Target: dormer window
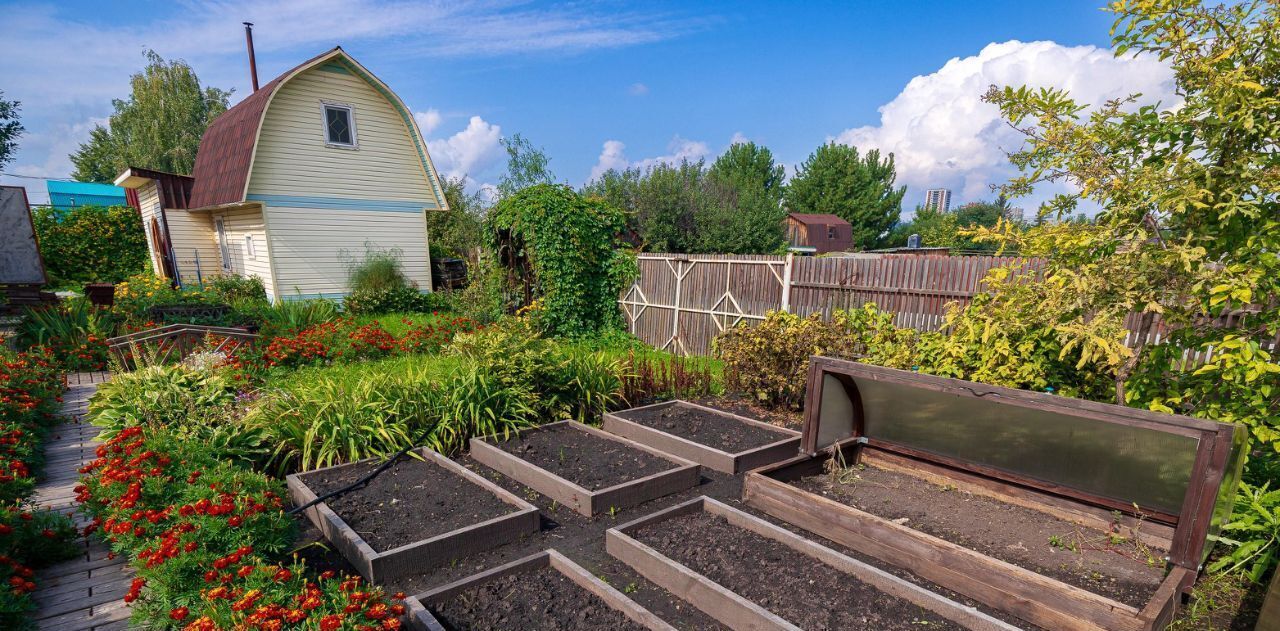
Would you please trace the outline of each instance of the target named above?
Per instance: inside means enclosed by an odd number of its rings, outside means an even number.
[[[322,106],[326,145],[344,148],[356,148],[356,133],[354,119],[354,112],[352,106],[344,104],[324,102]]]

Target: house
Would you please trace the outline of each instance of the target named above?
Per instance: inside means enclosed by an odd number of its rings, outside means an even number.
[[[852,227],[849,222],[833,214],[789,213],[784,220],[785,235],[789,245],[792,249],[820,254],[835,251],[844,251],[852,248]]]
[[[49,197],[49,205],[59,210],[67,211],[77,207],[86,206],[98,206],[105,207],[126,205],[126,190],[120,187],[104,184],[84,182],[73,182],[54,180],[48,180],[46,184]]]
[[[448,210],[438,177],[412,113],[392,91],[339,46],[305,62],[274,79],[217,118],[203,135],[191,176],[129,168],[114,183],[136,192],[155,269],[182,284],[195,284],[219,273],[261,277],[271,300],[319,297],[341,299],[348,291],[348,270],[369,248],[398,253],[405,275],[426,292],[432,287],[425,213]]]

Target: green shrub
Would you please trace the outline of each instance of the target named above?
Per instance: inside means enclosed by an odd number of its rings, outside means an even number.
[[[413,286],[408,278],[404,275],[400,261],[402,253],[399,249],[377,250],[367,244],[364,259],[351,264],[348,272],[350,292],[354,294],[383,292]]]
[[[376,290],[362,290],[354,291],[346,297],[343,304],[346,312],[353,315],[378,315],[392,313],[427,313],[450,310],[451,306],[447,296],[436,293],[424,293],[413,287],[405,286]]]
[[[33,222],[50,280],[54,284],[105,282],[120,282],[133,275],[145,272],[149,266],[148,250],[141,220],[137,209],[125,206],[108,207],[80,206],[67,211],[48,207],[33,207],[32,212]]]
[[[255,275],[246,277],[232,274],[225,274],[213,277],[208,283],[206,290],[222,301],[230,304],[239,301],[259,301],[264,302],[268,299],[262,278]]]
[[[283,299],[269,305],[257,305],[251,313],[261,324],[261,334],[268,337],[284,333],[297,331],[336,319],[339,315],[338,304],[332,300],[322,299],[299,299],[295,300]]]
[[[833,322],[824,321],[819,313],[804,317],[782,312],[770,312],[757,326],[739,326],[728,330],[714,341],[715,356],[725,362],[726,387],[745,393],[764,404],[797,407],[802,404],[810,355],[853,358],[857,350],[853,335],[843,327]]]
[[[626,283],[636,272],[635,258],[618,238],[625,228],[625,213],[598,198],[586,198],[564,185],[538,184],[504,197],[491,211],[484,225],[497,263],[515,279],[517,286],[512,288],[519,297],[520,306],[531,308],[539,328],[554,336],[586,335],[618,325],[620,321],[617,299]]]

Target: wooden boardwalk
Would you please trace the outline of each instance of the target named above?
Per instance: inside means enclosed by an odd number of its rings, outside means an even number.
[[[107,559],[108,548],[94,536],[81,543],[84,552],[76,558],[42,570],[37,575],[37,589],[34,594],[37,607],[34,617],[39,628],[54,631],[109,630],[126,628],[130,611],[122,599],[128,589],[133,574],[123,557]],[[38,486],[33,501],[37,507],[69,514],[82,526],[89,520],[75,513],[74,487],[78,484],[78,469],[95,457],[97,428],[81,421],[89,399],[99,385],[110,377],[106,372],[68,374],[68,389],[64,396],[63,410],[66,420],[52,432],[46,447],[45,477]]]

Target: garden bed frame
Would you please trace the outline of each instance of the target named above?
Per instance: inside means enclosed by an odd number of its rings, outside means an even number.
[[[672,463],[672,468],[648,476],[592,491],[516,456],[489,442],[495,437],[473,437],[470,441],[471,456],[477,461],[588,517],[613,509],[622,510],[673,493],[697,486],[701,481],[699,464],[571,420],[566,420],[521,430],[525,432],[535,432],[541,429],[565,424],[602,439],[614,441]]]
[[[1206,535],[1221,523],[1220,500],[1229,501],[1240,470],[1243,427],[913,373],[815,356],[810,364],[802,455],[746,474],[742,496],[748,505],[859,552],[906,569],[941,586],[1046,628],[1075,630],[1144,631],[1163,628],[1174,616],[1183,591],[1194,582],[1205,552]],[[1194,463],[1180,513],[1175,515],[1123,505],[1076,488],[945,455],[864,434],[867,418],[857,383],[886,382],[894,386],[983,400],[982,405],[1012,405],[1069,417],[1188,436],[1196,439]],[[1169,572],[1145,606],[1137,608],[1042,575],[790,485],[787,481],[823,473],[826,461],[839,453],[847,464],[864,462],[941,483],[1105,531],[1121,512],[1122,525],[1138,529],[1141,539],[1169,550]],[[841,428],[822,432],[823,420]],[[939,424],[956,420],[938,416]],[[823,394],[834,384],[839,392]]]
[[[787,631],[799,631],[798,627],[775,614],[633,538],[631,534],[640,528],[696,512],[706,512],[723,518],[732,525],[777,541],[796,551],[798,560],[807,557],[853,577],[887,594],[910,602],[967,628],[988,631],[1013,631],[1016,627],[824,546],[806,539],[768,522],[704,495],[606,531],[606,551],[627,564],[647,579],[683,599],[730,628]],[[803,598],[803,594],[793,594],[794,598]]]
[[[511,574],[536,570],[548,567],[562,574],[579,586],[603,600],[607,605],[623,614],[629,619],[653,631],[676,631],[673,627],[653,614],[554,549],[549,549],[408,598],[405,602],[411,626],[422,631],[446,631],[444,627],[428,609],[428,605],[450,600],[459,594],[488,582]]]
[[[421,571],[425,568],[442,565],[474,553],[490,549],[540,531],[540,516],[536,507],[450,459],[425,447],[421,447],[412,452],[422,456],[428,466],[439,466],[495,496],[512,507],[512,512],[484,521],[380,552],[376,550],[323,501],[304,510],[308,518],[354,567],[370,582],[382,581]],[[292,499],[298,507],[315,500],[318,495],[301,479],[309,474],[373,462],[375,458],[287,476],[286,481]]]
[[[801,433],[750,418],[682,400],[674,400],[616,412],[604,413],[603,430],[679,457],[696,462],[715,471],[734,474],[766,465],[794,456],[799,450]],[[768,444],[734,453],[730,453],[704,444],[627,419],[624,415],[630,412],[678,406],[693,408],[705,413],[725,417],[747,425],[757,426],[788,436]]]

